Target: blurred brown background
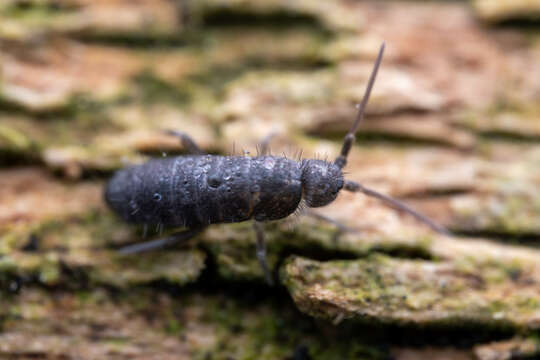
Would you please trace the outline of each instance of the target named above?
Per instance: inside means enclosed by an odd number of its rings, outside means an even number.
[[[420,1],[136,0],[3,0],[0,4],[0,358],[19,359],[349,359],[509,359],[540,356],[540,249],[540,2],[532,0]],[[335,158],[362,96],[376,54],[383,39],[388,48],[347,168],[347,177],[405,201],[455,232],[456,237],[437,236],[415,221],[358,194],[342,193],[336,202],[317,211],[359,230],[338,236],[333,225],[298,215],[285,222],[267,224],[269,259],[280,286],[271,289],[265,284],[254,254],[254,236],[248,223],[212,227],[183,247],[124,258],[117,255],[116,247],[143,239],[142,229],[125,225],[104,206],[101,187],[115,169],[156,156],[183,154],[180,142],[159,132],[163,129],[185,130],[210,154],[255,153],[258,141],[274,131],[278,134],[270,146],[276,155]]]

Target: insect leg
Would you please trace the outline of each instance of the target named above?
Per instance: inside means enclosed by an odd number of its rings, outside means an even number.
[[[180,139],[183,146],[190,154],[197,155],[203,155],[206,153],[201,149],[199,147],[192,138],[188,135],[186,133],[173,130],[165,130],[164,132],[169,135],[175,136],[179,138]]]
[[[358,229],[353,228],[344,224],[339,221],[322,214],[315,212],[310,209],[305,209],[305,214],[319,220],[325,221],[335,226],[337,229],[336,233],[332,237],[333,243],[337,243],[342,234],[349,232],[357,232]]]
[[[264,229],[262,223],[254,220],[253,225],[255,231],[257,243],[256,244],[256,253],[259,263],[264,274],[267,282],[270,286],[273,286],[273,280],[267,264],[266,257],[266,246],[264,238]]]
[[[441,226],[437,224],[425,216],[419,213],[403,203],[386,195],[379,193],[364,186],[358,183],[352,181],[346,180],[345,184],[343,189],[352,192],[361,192],[370,197],[374,197],[399,210],[407,213],[428,226],[435,231],[445,235],[451,236],[451,234],[448,230]]]
[[[327,216],[311,210],[312,209],[305,209],[305,214],[319,220],[325,221],[333,225],[338,229],[340,233],[351,232],[355,232],[359,230],[344,224],[339,221],[334,219]]]
[[[175,244],[179,242],[186,241],[192,238],[201,232],[206,228],[204,227],[199,227],[172,234],[164,238],[144,242],[123,247],[119,251],[119,253],[124,255],[143,252],[156,249],[166,247]]]

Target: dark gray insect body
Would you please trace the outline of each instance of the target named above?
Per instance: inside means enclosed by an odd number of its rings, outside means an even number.
[[[191,238],[210,224],[240,222],[253,219],[257,242],[257,257],[268,282],[272,284],[272,278],[266,264],[266,252],[262,222],[285,218],[297,210],[302,200],[308,208],[324,206],[334,201],[341,190],[357,192],[380,199],[389,205],[413,216],[438,232],[447,234],[446,230],[402,203],[353,181],[344,179],[342,172],[355,139],[355,134],[362,119],[382,59],[384,43],[380,50],[357,116],[349,132],[346,136],[340,154],[333,162],[311,159],[297,161],[281,157],[265,156],[269,138],[261,146],[262,156],[253,157],[243,156],[223,156],[205,155],[187,134],[168,131],[180,138],[185,148],[193,155],[151,160],[145,164],[134,166],[118,171],[108,184],[105,193],[106,200],[110,207],[128,223],[173,227],[187,227],[187,230],[162,239],[129,246],[123,249],[122,253],[134,253],[168,245]],[[341,229],[348,228],[336,221],[326,218]],[[319,218],[325,218],[321,215],[310,213]]]
[[[241,222],[252,219],[259,221],[275,220],[287,217],[297,209],[302,197],[302,181],[303,173],[308,174],[312,167],[309,161],[299,162],[281,157],[269,156],[252,157],[199,155],[157,159],[119,171],[109,182],[106,192],[106,198],[109,205],[127,222],[140,224],[157,225],[161,224],[170,227],[197,227],[219,223]]]

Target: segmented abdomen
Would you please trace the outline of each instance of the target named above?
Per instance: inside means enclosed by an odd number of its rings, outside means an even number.
[[[284,158],[269,156],[253,157],[230,157],[205,155],[203,156],[185,156],[151,160],[147,163],[118,171],[107,185],[105,196],[108,204],[127,222],[142,224],[161,224],[172,227],[186,226],[191,227],[214,223],[239,222],[254,218],[261,221],[284,218],[296,210],[301,199],[301,166],[298,162]]]

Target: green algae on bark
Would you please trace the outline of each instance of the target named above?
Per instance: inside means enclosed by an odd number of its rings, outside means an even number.
[[[88,2],[75,0],[47,0],[43,1],[9,1],[0,8],[0,37],[22,40],[23,39],[30,39],[44,33],[52,33],[68,35],[116,36],[123,35],[129,38],[157,38],[171,36],[183,29],[181,7],[175,5],[173,1],[165,0],[140,1],[135,3],[131,1],[117,1],[113,2],[100,0]]]
[[[224,0],[205,0],[195,2],[194,13],[207,23],[226,23],[240,19],[244,22],[253,21],[265,24],[263,20],[267,19],[266,25],[273,23],[280,26],[288,22],[296,22],[300,21],[309,22],[315,21],[333,31],[357,31],[364,26],[364,19],[361,12],[352,11],[346,2],[339,1],[328,3],[322,3],[316,0],[304,0],[292,2],[283,2],[278,0],[250,1]]]
[[[220,150],[220,143],[217,139],[212,123],[206,116],[181,109],[169,104],[149,104],[145,106],[136,104],[111,105],[98,109],[80,109],[73,116],[57,115],[44,119],[30,115],[0,115],[0,156],[4,154],[12,154],[20,159],[33,159],[44,164],[52,170],[60,170],[69,178],[79,178],[86,173],[107,173],[124,166],[141,162],[149,158],[140,153],[157,154],[161,157],[163,153],[179,154],[184,151],[181,142],[175,137],[164,134],[163,129],[173,129],[181,131],[189,128],[190,133],[205,151],[214,152]]]
[[[38,284],[58,287],[66,289],[75,289],[99,286],[106,286],[116,288],[127,288],[138,285],[147,285],[154,282],[163,281],[170,284],[184,285],[197,279],[205,265],[205,253],[195,250],[157,252],[133,256],[120,256],[114,251],[68,250],[70,251],[39,251],[32,254],[16,251],[3,256],[0,262],[0,276],[6,278],[6,288],[0,289],[2,293],[9,290],[9,279],[16,282],[22,281],[25,286]]]
[[[455,118],[457,123],[462,125],[483,136],[485,141],[493,140],[522,141],[537,142],[540,138],[540,127],[537,121],[540,111],[540,107],[537,103],[527,104],[526,102],[521,104],[513,104],[511,101],[519,101],[511,99],[510,103],[504,104],[495,104],[490,108],[483,110],[478,109],[466,111]]]
[[[152,282],[163,281],[172,284],[184,285],[194,281],[198,278],[205,265],[205,254],[200,251],[194,250],[190,250],[178,251],[166,249],[167,250],[141,254],[125,255],[123,256],[115,254],[107,256],[96,254],[95,255],[103,258],[103,261],[92,264],[92,268],[89,272],[91,281],[101,284],[118,287],[128,288],[135,285],[148,284]]]
[[[190,358],[185,345],[181,344],[175,337],[165,332],[167,312],[163,309],[166,305],[173,319],[174,314],[167,302],[150,296],[131,296],[128,301],[116,301],[100,289],[91,292],[67,293],[58,292],[56,296],[51,296],[47,291],[32,289],[23,289],[20,295],[11,300],[2,299],[2,308],[6,310],[6,318],[1,336],[0,356],[32,357],[36,356],[57,357],[61,358],[75,356],[80,358],[89,359],[98,357],[119,358],[131,357],[136,358],[146,358],[160,354],[175,353],[175,358],[186,359]],[[32,333],[33,341],[28,342],[27,333]],[[149,321],[150,315],[157,321]]]
[[[169,249],[134,255],[120,255],[114,247],[140,238],[133,229],[121,223],[108,214],[96,212],[88,215],[41,224],[28,230],[14,230],[5,232],[0,235],[8,247],[2,249],[0,273],[12,279],[21,279],[27,283],[34,283],[65,288],[82,288],[103,285],[118,288],[122,288],[162,281],[172,284],[182,285],[195,281],[205,267],[206,254],[196,249],[173,250]]]
[[[122,40],[126,43],[149,40],[158,44],[170,40],[178,42],[189,36],[202,27],[217,24],[225,25],[251,21],[251,25],[262,24],[266,26],[274,24],[280,26],[301,22],[309,24],[313,23],[332,30],[357,30],[362,24],[361,13],[351,12],[343,1],[325,5],[313,0],[300,1],[289,4],[278,1],[241,2],[231,1],[217,1],[213,0],[176,2],[172,0],[150,0],[133,2],[128,0],[116,1],[98,0],[90,2],[75,0],[45,0],[43,1],[12,1],[0,4],[0,24],[0,36],[16,39],[27,39],[42,33],[57,33],[65,35],[73,35],[92,40]]]
[[[540,212],[540,201],[535,190],[529,187],[533,184],[524,184],[520,187],[515,184],[508,184],[507,190],[503,189],[497,193],[487,194],[483,196],[459,196],[452,200],[452,205],[454,212],[452,219],[447,225],[456,231],[468,234],[479,233],[501,235],[507,234],[510,241],[522,237],[533,237],[540,232],[538,213]]]
[[[386,237],[380,234],[359,235],[358,233],[339,233],[336,228],[318,220],[310,220],[304,219],[287,222],[265,224],[265,240],[267,244],[267,254],[269,267],[274,270],[289,253],[300,254],[317,258],[326,258],[339,257],[352,258],[366,255],[374,251],[379,251],[397,255],[425,256],[429,257],[429,238],[421,235],[406,240],[398,237]],[[251,223],[242,223],[227,225],[215,225],[207,229],[201,237],[201,246],[208,251],[217,266],[218,274],[226,279],[238,281],[253,280],[262,282],[264,278],[256,257],[255,244],[255,235]]]
[[[439,263],[420,260],[403,260],[379,255],[360,260],[319,262],[299,257],[291,257],[282,268],[281,277],[299,308],[310,315],[338,322],[346,319],[361,322],[404,325],[457,327],[464,326],[479,326],[496,329],[503,327],[530,329],[540,327],[540,299],[536,293],[538,282],[520,283],[501,268],[485,266],[482,271],[464,272],[454,264],[446,262]],[[487,272],[500,274],[497,281],[489,280]]]
[[[321,360],[357,358],[384,359],[388,357],[388,349],[381,345],[366,343],[363,338],[343,339],[343,332],[302,315],[272,291],[265,294],[237,289],[236,293],[232,290],[222,292],[216,289],[207,289],[203,295],[192,291],[172,293],[154,288],[133,288],[111,292],[100,288],[75,292],[56,291],[53,296],[43,289],[25,288],[15,298],[0,298],[3,328],[0,334],[0,356],[51,356],[64,357],[73,356],[83,359],[92,359],[96,357],[144,359],[151,357],[163,359],[261,359],[265,360],[291,358],[301,348],[315,359]],[[28,342],[26,335],[31,332],[34,341]]]

